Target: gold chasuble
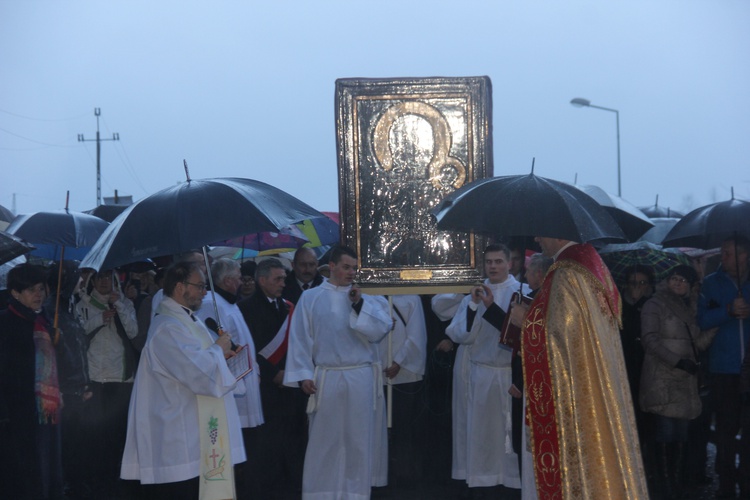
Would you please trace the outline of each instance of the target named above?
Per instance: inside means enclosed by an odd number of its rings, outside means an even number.
[[[523,327],[522,352],[527,401],[527,415],[538,497],[542,499],[647,499],[648,495],[628,381],[623,358],[619,329],[621,299],[609,272],[593,247],[587,244],[577,244],[563,250],[549,271],[526,316]]]

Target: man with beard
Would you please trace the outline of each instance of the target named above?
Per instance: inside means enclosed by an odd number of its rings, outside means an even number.
[[[237,384],[244,385],[244,394],[240,391],[234,395],[240,417],[243,439],[248,455],[248,461],[237,468],[237,487],[238,499],[257,498],[261,479],[260,464],[264,458],[258,453],[259,428],[264,422],[264,418],[259,387],[260,371],[257,367],[255,344],[247,325],[237,304],[237,292],[241,284],[241,274],[238,262],[230,259],[222,258],[212,262],[211,271],[215,293],[205,295],[201,309],[196,313],[210,329],[218,333],[218,327],[231,336],[237,346],[242,346],[249,351],[250,362],[254,369]],[[240,355],[247,356],[243,351]]]
[[[129,410],[127,440],[122,462],[121,478],[136,479],[146,486],[152,499],[199,499],[199,490],[219,488],[214,498],[230,498],[234,497],[233,465],[245,461],[245,451],[242,442],[239,417],[233,394],[237,382],[227,365],[226,358],[232,356],[230,334],[215,338],[202,321],[193,314],[199,309],[206,292],[206,277],[196,263],[180,262],[170,267],[165,276],[164,297],[150,326],[147,342],[143,350]],[[209,478],[213,481],[200,481],[199,477]]]

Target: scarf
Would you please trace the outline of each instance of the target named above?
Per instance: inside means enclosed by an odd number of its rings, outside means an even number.
[[[39,424],[57,424],[59,419],[61,407],[61,397],[59,388],[57,368],[56,355],[51,338],[49,321],[40,313],[36,313],[11,297],[8,309],[16,315],[33,323],[33,338],[35,349],[35,395]]]

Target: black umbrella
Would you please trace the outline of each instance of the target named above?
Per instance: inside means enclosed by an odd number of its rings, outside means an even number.
[[[679,218],[657,217],[652,217],[651,222],[655,225],[639,238],[639,241],[645,241],[656,244],[661,245],[661,244],[665,237],[674,226],[680,219]]]
[[[147,258],[167,255],[200,248],[209,244],[256,232],[279,231],[283,228],[300,221],[325,216],[305,203],[277,188],[259,181],[240,178],[217,178],[201,180],[190,180],[170,187],[149,196],[128,207],[126,211],[116,218],[81,263],[81,266],[99,270],[108,269]]]
[[[61,210],[18,215],[8,228],[8,232],[35,244],[46,254],[51,254],[55,260],[59,260],[58,283],[57,298],[53,327],[56,331],[55,338],[55,344],[59,338],[57,331],[59,316],[59,290],[66,248],[83,249],[92,246],[99,238],[109,224],[100,218],[80,212],[68,211],[69,193],[66,197],[66,208]],[[80,258],[76,255],[71,258]]]
[[[684,216],[684,214],[680,212],[673,210],[668,207],[663,207],[658,205],[658,194],[654,205],[643,207],[638,207],[644,214],[651,218],[680,218]]]
[[[108,222],[112,222],[117,216],[127,209],[128,205],[99,205],[93,209],[85,211],[85,213],[98,217]]]
[[[622,241],[626,239],[622,231],[609,213],[592,198],[575,186],[558,181],[535,176],[533,172],[527,176],[507,176],[482,179],[466,185],[444,198],[432,212],[437,220],[437,228],[442,230],[469,231],[505,237],[522,236],[543,236],[580,242],[595,241]]]
[[[16,216],[8,209],[0,204],[0,230],[5,230],[10,223]]]
[[[643,234],[654,226],[650,219],[641,211],[633,205],[619,197],[608,193],[599,187],[594,185],[575,185],[580,189],[593,198],[609,212],[623,231],[630,242],[638,240]]]
[[[9,234],[4,231],[0,231],[0,265],[10,261],[24,254],[29,252],[35,248],[34,246],[11,234]]]
[[[733,195],[731,200],[711,204],[695,209],[680,219],[673,227],[665,237],[662,244],[666,247],[689,247],[707,249],[719,247],[727,238],[739,235],[746,237],[750,236],[750,202],[734,199]]]
[[[76,248],[91,247],[108,226],[107,222],[97,217],[80,212],[75,212],[65,209],[53,211],[43,211],[27,214],[19,214],[8,227],[6,231],[36,245],[56,245]]]

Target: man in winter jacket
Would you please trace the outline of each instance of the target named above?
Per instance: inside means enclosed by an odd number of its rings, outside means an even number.
[[[709,350],[709,368],[715,407],[721,410],[716,412],[716,445],[717,449],[716,470],[719,480],[718,498],[734,498],[735,486],[739,477],[735,465],[734,441],[741,427],[740,378],[740,368],[750,340],[750,306],[748,302],[750,295],[750,282],[748,278],[748,252],[750,245],[747,239],[740,237],[726,239],[721,248],[721,268],[704,279],[698,306],[698,321],[701,329],[720,328]],[[743,435],[741,447],[745,451],[750,445],[750,436]],[[747,484],[741,485],[744,495],[750,495],[750,479],[744,479]],[[750,465],[747,459],[741,461],[740,470],[747,469]],[[750,478],[750,473],[745,473],[744,478]]]

